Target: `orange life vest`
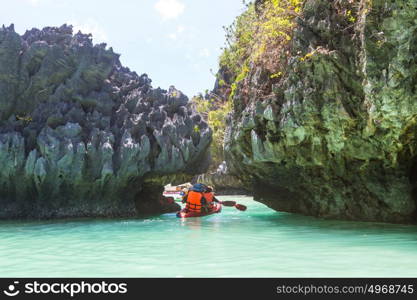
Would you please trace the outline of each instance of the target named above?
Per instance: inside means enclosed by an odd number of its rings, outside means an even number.
[[[206,207],[210,209],[213,207],[213,200],[214,196],[213,193],[202,193],[193,191],[189,191],[187,195],[186,204],[186,209],[190,211],[197,212],[201,212],[203,207]],[[204,196],[205,201],[205,203],[203,203],[204,201],[202,201]]]
[[[212,204],[214,196],[215,195],[211,192],[207,192],[209,193],[205,193],[203,194],[208,204]]]

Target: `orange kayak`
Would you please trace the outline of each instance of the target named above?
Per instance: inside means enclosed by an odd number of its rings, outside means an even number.
[[[185,209],[183,209],[179,212],[177,213],[177,217],[181,218],[200,217],[210,215],[216,213],[220,213],[222,208],[222,205],[216,202],[215,202],[212,210],[208,212],[195,212],[189,211],[191,212],[186,212]]]

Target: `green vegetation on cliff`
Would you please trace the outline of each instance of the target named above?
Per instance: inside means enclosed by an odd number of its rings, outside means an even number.
[[[302,0],[265,0],[247,4],[247,9],[242,15],[238,16],[234,23],[230,26],[226,28],[226,47],[220,57],[219,62],[220,67],[219,78],[219,84],[220,88],[226,88],[229,99],[232,99],[239,84],[248,85],[247,79],[250,69],[255,65],[262,65],[269,73],[270,79],[277,81],[283,74],[288,56],[288,46],[292,38],[291,33],[295,25],[295,19],[298,15],[301,8]]]
[[[199,96],[195,96],[192,100],[196,107],[196,111],[200,113],[213,131],[212,141],[210,150],[212,159],[209,171],[215,171],[219,165],[224,161],[223,144],[226,127],[226,120],[227,116],[231,111],[231,101],[222,101],[214,97],[206,96],[208,97]]]
[[[227,116],[232,110],[233,97],[239,84],[249,84],[247,77],[252,65],[262,65],[268,70],[271,81],[277,81],[283,73],[283,67],[286,63],[287,56],[283,55],[287,49],[291,38],[291,32],[295,25],[294,19],[300,12],[302,0],[266,0],[248,3],[246,11],[242,15],[238,16],[232,25],[225,27],[226,35],[226,45],[219,59],[219,70],[215,89],[205,97],[201,95],[193,98],[197,111],[203,115],[213,131],[213,142],[211,146],[212,159],[211,170],[215,169],[224,160],[223,145],[225,133]]]

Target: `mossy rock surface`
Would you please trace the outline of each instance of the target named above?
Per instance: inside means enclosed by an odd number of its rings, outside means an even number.
[[[204,172],[208,165],[208,150],[211,139],[211,130],[195,111],[188,107],[188,98],[173,86],[166,90],[152,87],[150,78],[145,74],[140,76],[121,65],[118,54],[103,44],[93,46],[91,36],[78,33],[73,35],[71,26],[64,26],[30,30],[21,36],[15,32],[13,26],[0,28],[0,164],[0,218],[46,218],[103,216],[107,217],[144,215],[179,210],[177,205],[163,205],[161,187],[169,182],[190,180],[194,175]]]
[[[249,75],[251,85],[238,87],[233,98],[234,110],[229,123],[225,144],[227,160],[235,175],[254,185],[255,200],[260,201],[277,210],[329,218],[356,220],[394,222],[416,222],[417,138],[417,58],[417,1],[387,0],[360,1],[360,5],[353,8],[350,1],[336,1],[306,0],[293,33],[287,67],[278,83],[265,82],[259,75],[263,66],[252,65]],[[268,84],[275,84],[269,97],[259,97],[250,92]]]

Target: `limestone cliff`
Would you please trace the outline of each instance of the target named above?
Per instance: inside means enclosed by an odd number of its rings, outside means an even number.
[[[245,78],[237,83],[232,98],[234,110],[229,122],[225,145],[227,159],[235,174],[247,182],[253,182],[255,199],[277,210],[331,218],[393,222],[416,222],[417,139],[417,1],[393,0],[340,0],[336,1],[308,0],[303,2],[290,35],[288,47],[283,49],[277,56],[266,58],[272,60],[285,56],[285,63],[276,75],[260,64],[251,64]]]
[[[120,64],[119,56],[104,44],[93,45],[90,36],[79,33],[74,35],[70,26],[63,25],[59,28],[51,27],[29,30],[22,37],[15,32],[13,26],[0,28],[0,218],[23,217],[123,216],[177,209],[179,207],[164,208],[158,204],[163,184],[176,180],[183,181],[206,170],[208,163],[207,150],[211,140],[211,129],[188,105],[188,98],[173,87],[166,90],[152,88],[151,81],[146,74],[139,76]]]

